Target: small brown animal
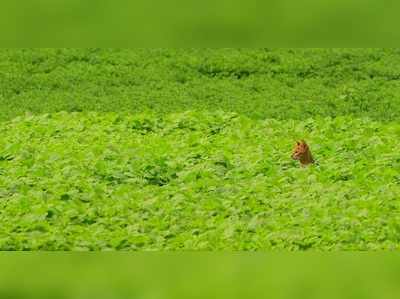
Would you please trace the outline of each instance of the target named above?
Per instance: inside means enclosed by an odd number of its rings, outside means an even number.
[[[295,146],[291,157],[295,160],[299,160],[302,167],[304,167],[310,164],[314,164],[314,160],[309,147],[304,140],[300,140],[302,141],[297,141]]]

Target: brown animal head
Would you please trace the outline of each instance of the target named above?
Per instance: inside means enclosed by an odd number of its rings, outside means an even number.
[[[302,141],[297,141],[292,154],[292,158],[295,160],[299,160],[301,165],[302,166],[304,166],[314,163],[314,159],[313,158],[309,147],[304,140],[300,140]]]

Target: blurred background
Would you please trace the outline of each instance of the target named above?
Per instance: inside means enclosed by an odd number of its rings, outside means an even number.
[[[248,47],[261,46],[295,46],[299,47],[322,46],[370,47],[395,45],[400,33],[395,29],[398,22],[397,15],[399,4],[394,1],[368,0],[330,0],[322,1],[312,0],[296,1],[280,0],[260,1],[253,0],[247,1],[210,0],[202,1],[135,1],[121,0],[117,1],[101,0],[28,0],[24,1],[3,1],[0,7],[1,40],[9,47],[41,47],[45,46],[62,47],[101,47],[110,46],[115,47],[170,46],[174,47],[203,46],[221,47],[244,46]]]
[[[95,254],[52,254],[48,253],[32,254],[17,254],[3,253],[0,258],[0,298],[10,298],[14,299],[37,298],[43,299],[52,298],[70,299],[91,298],[104,299],[147,298],[158,299],[219,298],[223,299],[268,297],[275,298],[294,298],[299,299],[328,298],[360,299],[367,298],[398,298],[400,287],[398,280],[400,273],[400,260],[396,254],[386,254],[368,253],[360,254],[350,253],[320,254],[316,253],[300,254],[272,253],[266,254],[190,253],[161,253],[113,254],[109,253]]]

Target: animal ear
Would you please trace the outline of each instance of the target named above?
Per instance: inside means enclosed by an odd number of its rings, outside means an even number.
[[[298,141],[296,141],[297,145],[300,145],[300,142]]]

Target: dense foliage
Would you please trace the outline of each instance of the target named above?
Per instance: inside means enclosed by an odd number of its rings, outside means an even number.
[[[349,115],[360,117],[370,117],[380,121],[395,120],[400,117],[400,49],[1,49],[0,54],[0,120],[10,119],[26,112],[43,113],[63,111],[111,111],[142,112],[150,109],[162,114],[181,112],[188,110],[221,110],[240,113],[252,118],[303,119],[307,117]]]
[[[125,250],[234,249],[345,250],[400,249],[400,158],[398,154],[400,127],[396,122],[400,116],[400,49],[0,49],[0,250]],[[303,169],[289,157],[295,141],[301,138],[307,139],[318,164]]]
[[[294,250],[317,249],[323,250],[346,249],[398,249],[400,242],[400,157],[398,153],[400,130],[399,124],[347,117],[327,118],[316,117],[302,120],[256,120],[234,113],[212,112],[186,112],[161,116],[156,114],[90,113],[62,113],[39,115],[28,115],[0,124],[0,250],[83,250],[218,249],[287,249]],[[289,157],[296,138],[308,139],[318,164],[307,168],[302,168]]]

